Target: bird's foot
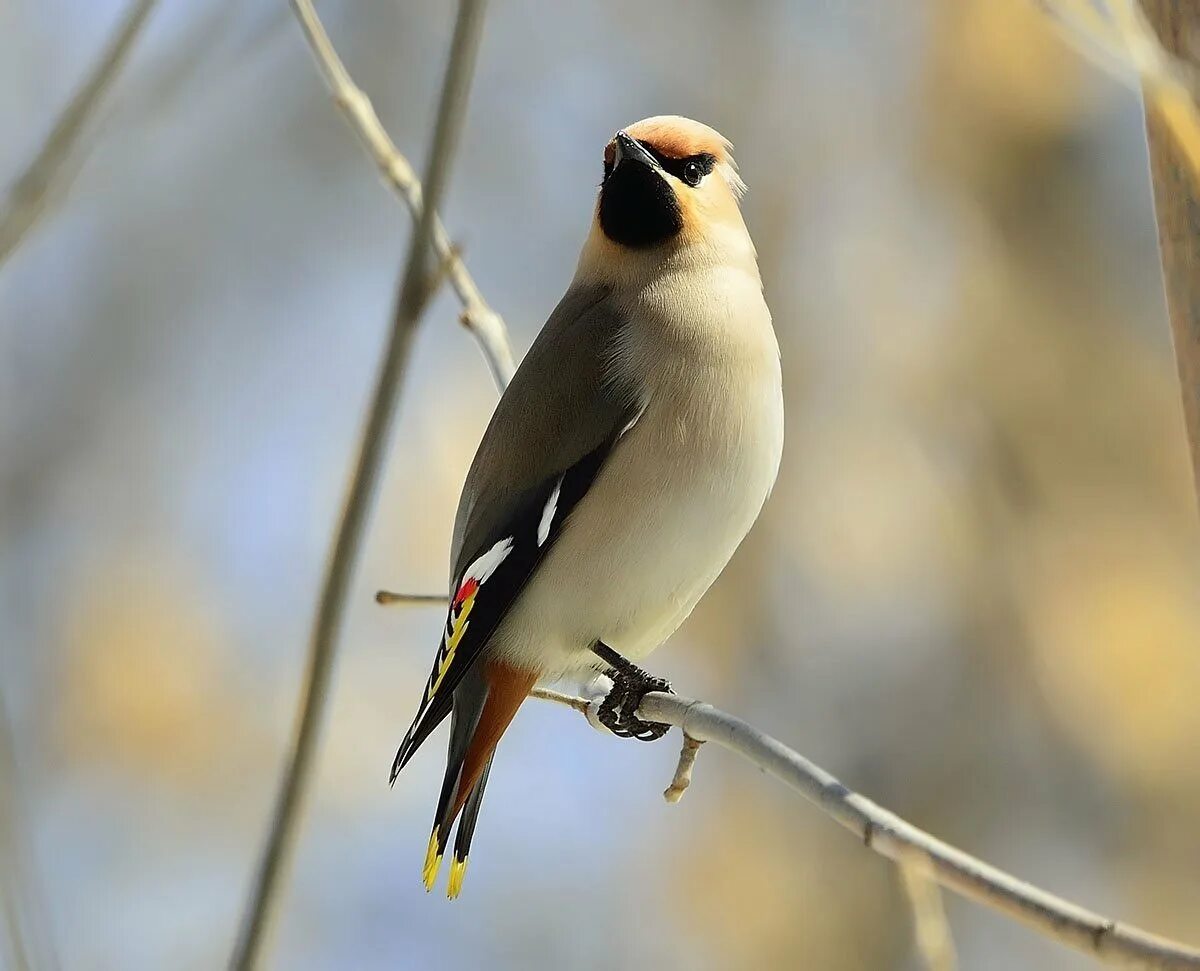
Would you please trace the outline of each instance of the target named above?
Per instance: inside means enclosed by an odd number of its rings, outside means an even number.
[[[669,724],[644,721],[635,714],[644,697],[651,692],[674,693],[670,682],[649,674],[602,642],[598,642],[591,649],[608,667],[613,686],[598,709],[597,720],[614,735],[645,741],[654,741],[664,736],[671,729]]]

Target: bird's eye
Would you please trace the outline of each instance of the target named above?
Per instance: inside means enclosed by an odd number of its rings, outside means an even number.
[[[683,169],[683,180],[689,185],[693,187],[698,186],[704,174],[702,169],[698,162],[689,160],[685,165]]]

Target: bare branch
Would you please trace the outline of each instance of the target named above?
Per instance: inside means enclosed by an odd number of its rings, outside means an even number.
[[[431,244],[437,247],[438,223],[435,213],[448,179],[451,159],[463,118],[483,23],[484,0],[461,0],[442,88],[432,148],[426,174],[427,205],[409,205],[418,219],[411,241],[391,333],[378,376],[356,462],[328,564],[310,642],[304,689],[293,745],[231,966],[240,971],[257,967],[266,942],[282,884],[292,856],[306,797],[311,786],[317,744],[330,687],[335,652],[350,585],[381,473],[414,332],[427,297],[427,252]],[[309,0],[291,0],[327,78],[336,80],[344,87],[351,82],[328,41]],[[410,187],[419,186],[405,162]]]
[[[422,219],[424,190],[409,162],[398,150],[380,121],[367,95],[356,85],[346,69],[309,0],[292,0],[292,4],[335,103],[345,116],[378,167],[385,181],[407,206],[414,219]],[[485,301],[435,211],[430,230],[434,251],[442,262],[446,279],[462,306],[460,321],[474,337],[487,363],[498,388],[504,389],[516,370],[504,320]]]
[[[92,72],[61,114],[38,154],[11,188],[0,217],[0,265],[6,260],[43,213],[51,191],[62,177],[64,167],[94,111],[121,71],[135,42],[157,0],[134,0]]]
[[[1048,937],[1117,967],[1162,969],[1200,969],[1200,950],[1101,916],[1021,880],[934,837],[845,786],[838,779],[782,743],[735,716],[698,701],[670,694],[650,693],[636,711],[641,719],[674,725],[697,742],[711,742],[736,753],[795,790],[837,822],[857,835],[868,848],[904,866],[916,860],[926,861],[928,877],[960,895],[1023,922]],[[539,689],[532,696],[561,703],[587,714],[598,702]]]

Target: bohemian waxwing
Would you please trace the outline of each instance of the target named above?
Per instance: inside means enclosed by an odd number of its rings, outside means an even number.
[[[424,869],[425,888],[433,886],[455,819],[459,819],[447,895],[457,897],[496,744],[536,682],[606,672],[615,683],[599,714],[615,734],[653,740],[668,728],[636,718],[637,706],[645,692],[670,688],[634,666],[676,630],[723,568],[757,517],[777,475],[784,425],[779,352],[756,261],[737,201],[744,190],[726,139],[704,124],[674,115],[647,119],[616,133],[605,149],[603,181],[574,279],[502,396],[475,455],[460,498],[453,535],[449,614],[428,682],[392,770],[392,781],[443,718],[452,715],[448,759]]]

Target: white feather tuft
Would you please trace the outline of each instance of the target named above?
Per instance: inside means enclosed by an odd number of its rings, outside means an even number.
[[[561,476],[552,493],[546,503],[537,530],[537,543],[540,548],[548,538],[550,530],[556,511],[562,483]]]
[[[471,577],[481,584],[489,578],[513,550],[513,540],[511,536],[499,541],[488,550],[473,561],[464,572],[463,581]]]

